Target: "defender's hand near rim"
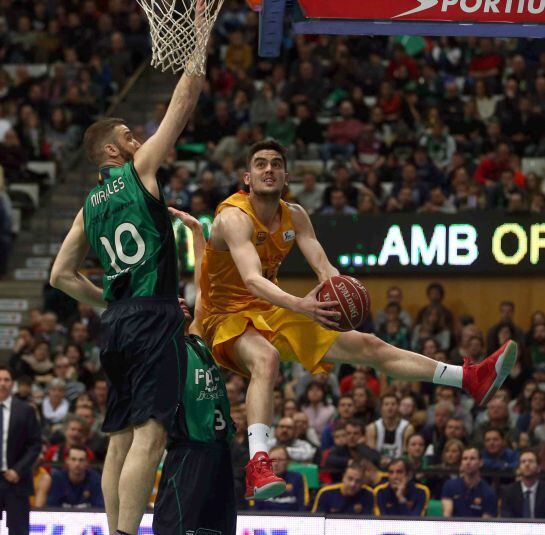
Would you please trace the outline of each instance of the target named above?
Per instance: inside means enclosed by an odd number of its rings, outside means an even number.
[[[168,210],[171,216],[181,220],[188,228],[193,229],[201,228],[202,224],[194,217],[188,213],[174,208],[169,206]]]

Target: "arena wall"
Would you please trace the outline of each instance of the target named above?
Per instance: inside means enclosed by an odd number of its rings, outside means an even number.
[[[498,305],[503,300],[512,300],[515,304],[515,318],[518,325],[527,330],[530,324],[530,315],[532,311],[545,309],[545,279],[539,276],[511,277],[491,277],[487,276],[463,277],[434,277],[427,275],[398,277],[357,276],[367,287],[371,295],[372,311],[376,312],[386,305],[386,291],[389,286],[398,285],[403,290],[403,306],[415,317],[418,310],[426,304],[426,286],[434,280],[443,284],[446,293],[444,304],[451,309],[456,316],[463,314],[473,314],[480,329],[485,329],[499,320]],[[282,288],[291,293],[301,296],[308,292],[316,283],[316,279],[310,278],[285,278],[280,280]]]
[[[243,514],[238,516],[237,527],[237,535],[353,535],[357,534],[374,535],[484,535],[510,535],[514,532],[526,535],[545,535],[545,524],[538,522],[514,522],[503,519],[499,521],[476,521],[424,519],[420,520],[394,519],[338,518],[315,515],[271,515],[263,516]],[[55,535],[108,535],[106,514],[98,512],[32,511],[30,534]],[[137,535],[152,535],[152,514],[146,514]],[[198,532],[186,535],[216,535],[215,531]],[[0,523],[0,533],[7,533],[4,519]]]

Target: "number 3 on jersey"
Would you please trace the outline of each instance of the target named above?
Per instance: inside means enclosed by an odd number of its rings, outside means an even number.
[[[215,412],[215,431],[222,431],[226,428],[227,424],[227,423],[221,411],[217,409],[213,412]]]
[[[107,237],[101,236],[100,240],[106,251],[111,261],[111,267],[119,274],[122,270],[117,263],[118,259],[127,265],[133,265],[139,262],[144,257],[145,251],[145,244],[142,237],[136,228],[132,223],[126,222],[119,225],[116,229],[114,235],[114,243],[115,251]],[[127,255],[123,249],[123,245],[121,241],[122,234],[126,232],[130,233],[132,238],[136,244],[137,248],[136,252],[131,255]]]

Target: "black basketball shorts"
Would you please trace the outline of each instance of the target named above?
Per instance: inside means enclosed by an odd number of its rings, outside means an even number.
[[[236,505],[233,472],[230,451],[227,442],[216,442],[211,444],[197,443],[190,443],[171,447],[165,460],[154,509],[153,528],[155,535],[236,535]]]
[[[172,429],[176,410],[185,380],[185,367],[181,365],[187,357],[184,340],[184,317],[177,300],[169,298],[143,297],[124,300],[109,305],[101,319],[101,364],[107,377],[109,389],[106,415],[102,429],[109,433],[118,431],[141,424],[152,418],[159,420],[169,433]]]

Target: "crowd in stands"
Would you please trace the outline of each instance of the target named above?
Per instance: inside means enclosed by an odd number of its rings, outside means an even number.
[[[82,2],[54,2],[19,0],[7,0],[0,11],[0,24],[5,30],[0,38],[0,57],[4,66],[0,71],[0,161],[8,181],[25,180],[26,174],[24,166],[27,161],[53,159],[59,162],[65,161],[69,153],[78,147],[83,130],[105,109],[113,94],[120,89],[137,64],[147,56],[149,38],[145,16],[135,5],[130,9],[127,2],[109,2],[89,0]]]
[[[447,214],[489,208],[513,214],[545,212],[541,175],[523,170],[523,158],[545,156],[545,44],[542,40],[457,38],[299,37],[287,41],[283,55],[277,62],[256,57],[257,16],[240,0],[226,0],[209,49],[207,80],[196,113],[158,174],[168,203],[193,213],[211,212],[225,196],[241,188],[247,147],[268,135],[287,146],[293,183],[284,195],[301,203],[310,214],[341,215],[411,212]],[[482,333],[471,317],[458,318],[450,311],[441,284],[431,284],[427,293],[429,303],[413,317],[404,307],[401,288],[388,289],[387,306],[366,323],[366,330],[397,346],[418,351],[437,360],[460,364],[465,357],[476,363],[511,337],[522,346],[520,362],[497,395],[481,410],[465,394],[448,387],[388,380],[369,369],[344,366],[329,375],[311,376],[295,365],[283,364],[274,397],[274,435],[270,442],[277,472],[289,482],[288,492],[273,501],[248,504],[259,510],[310,510],[329,513],[424,515],[431,499],[441,500],[444,516],[544,517],[545,490],[536,478],[545,468],[545,313],[534,311],[528,333],[515,324],[514,304],[501,302],[498,322]],[[0,125],[0,278],[5,270],[11,235],[8,184],[35,178],[25,164],[31,159],[51,159],[61,164],[78,144],[83,130],[99,115],[148,51],[148,29],[137,3],[125,0],[44,1],[3,0],[0,13]],[[35,472],[35,506],[101,507],[103,503],[98,479],[108,440],[100,431],[108,389],[98,360],[99,316],[92,308],[61,298],[49,289],[42,310],[31,310],[29,325],[21,329],[8,365],[16,383],[16,396],[33,404],[40,418],[44,448]],[[226,382],[237,432],[232,448],[237,488],[242,497],[248,450],[244,398],[246,382],[234,374]],[[159,102],[148,122],[133,129],[142,141],[155,132],[167,106]]]
[[[544,212],[545,200],[541,174],[523,168],[523,158],[545,157],[545,48],[540,40],[456,38],[407,38],[299,36],[289,43],[280,61],[264,60],[255,56],[256,15],[241,9],[236,1],[231,1],[217,22],[216,46],[210,48],[208,80],[193,120],[180,139],[177,152],[165,166],[161,177],[170,203],[195,211],[213,211],[221,199],[241,186],[247,148],[267,135],[281,141],[288,149],[292,185],[285,192],[286,198],[298,201],[312,214],[342,215],[410,212],[447,214],[486,209],[499,210],[515,214]],[[165,106],[158,106],[153,122],[139,128],[144,137],[154,132]],[[198,159],[197,171],[178,161]]]
[[[514,213],[543,213],[545,206],[541,174],[523,171],[523,158],[545,156],[545,48],[541,40],[472,38],[408,38],[301,36],[286,40],[283,56],[277,60],[257,58],[256,41],[258,18],[241,0],[227,0],[216,24],[209,51],[207,81],[195,114],[160,174],[169,203],[194,212],[212,212],[222,198],[240,187],[246,152],[250,144],[268,135],[277,138],[288,148],[293,185],[285,192],[287,198],[299,201],[310,213],[330,215],[417,212],[445,214],[487,208]],[[149,38],[146,19],[138,5],[130,0],[87,0],[80,2],[5,0],[0,10],[0,57],[4,66],[0,71],[0,163],[7,183],[38,178],[25,166],[29,160],[52,159],[61,164],[70,160],[86,126],[99,115],[139,62],[149,55]],[[0,277],[9,247],[9,206],[4,202],[0,180],[0,240],[7,243],[0,258]],[[146,124],[131,125],[141,141],[153,134],[166,110],[167,102],[158,104]],[[179,160],[199,160],[197,171],[177,164]]]
[[[46,176],[29,168],[28,163],[36,161],[53,161],[61,172],[73,164],[84,131],[96,117],[105,112],[114,95],[120,90],[137,65],[147,57],[149,49],[149,34],[145,16],[134,2],[94,0],[75,2],[16,0],[5,0],[0,7],[0,279],[5,275],[12,237],[11,205],[6,190],[9,185],[18,182],[37,182],[43,192]]]
[[[516,324],[514,303],[500,302],[498,322],[482,332],[471,316],[456,317],[448,307],[442,284],[432,282],[427,289],[428,303],[413,316],[406,310],[401,287],[388,288],[386,307],[368,320],[364,328],[396,346],[414,349],[438,361],[460,364],[464,357],[476,364],[510,338],[517,340],[521,349],[518,363],[500,391],[483,408],[476,407],[470,397],[452,387],[392,380],[368,368],[343,365],[328,375],[310,375],[297,364],[283,363],[274,394],[274,433],[269,442],[276,469],[289,483],[287,492],[274,500],[248,504],[258,510],[281,510],[384,515],[424,515],[431,500],[441,500],[444,516],[538,516],[545,513],[539,500],[500,501],[505,492],[515,497],[523,485],[541,497],[545,496],[545,482],[537,481],[545,466],[545,313],[534,311],[527,333]],[[32,404],[39,415],[44,447],[36,469],[36,505],[95,506],[102,504],[98,476],[108,443],[100,428],[105,411],[108,386],[98,360],[99,316],[94,309],[63,297],[55,300],[48,289],[43,310],[31,310],[29,325],[21,330],[8,365],[16,383],[16,396]],[[234,374],[226,374],[226,387],[237,432],[231,447],[240,508],[248,506],[243,498],[244,468],[248,458],[248,447],[245,399],[246,380]]]

